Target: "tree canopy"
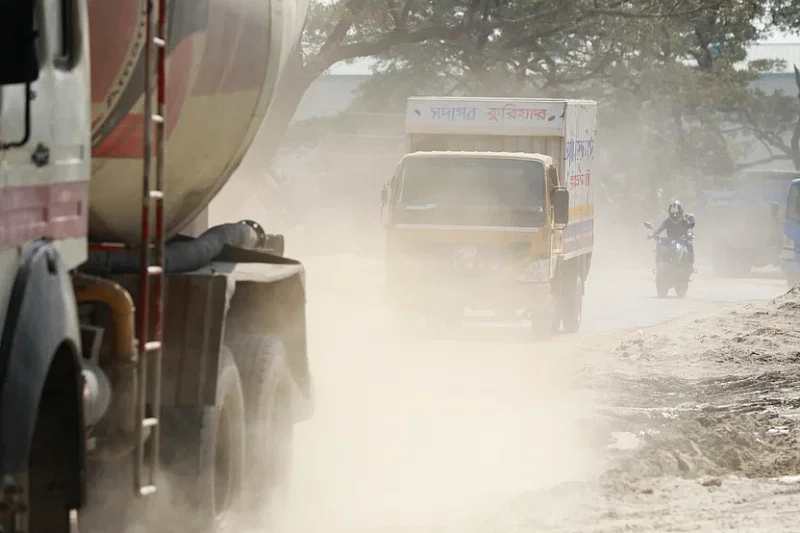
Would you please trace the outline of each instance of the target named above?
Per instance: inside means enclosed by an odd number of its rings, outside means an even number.
[[[296,98],[292,111],[311,82],[336,63],[369,56],[377,59],[373,77],[363,85],[352,111],[402,110],[406,97],[413,95],[465,95],[578,97],[597,99],[601,106],[602,165],[608,187],[649,176],[650,194],[672,183],[683,188],[690,184],[705,187],[747,165],[741,157],[758,145],[765,154],[763,162],[789,158],[800,168],[798,115],[800,110],[797,94],[768,94],[752,86],[763,72],[781,66],[769,61],[745,63],[747,48],[775,28],[790,29],[800,27],[800,4],[791,0],[762,1],[752,0],[359,0],[314,2],[307,22],[302,49],[286,78],[289,98]]]

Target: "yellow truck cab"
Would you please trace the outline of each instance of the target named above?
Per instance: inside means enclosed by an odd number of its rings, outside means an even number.
[[[394,175],[382,192],[383,222],[386,233],[386,286],[390,304],[405,314],[422,315],[428,320],[441,323],[461,320],[464,309],[489,310],[504,318],[526,314],[536,335],[546,338],[562,325],[567,332],[577,331],[581,323],[583,287],[590,267],[593,239],[593,200],[590,177],[596,121],[596,103],[581,101],[521,99],[409,98],[407,117],[408,152],[400,161]]]

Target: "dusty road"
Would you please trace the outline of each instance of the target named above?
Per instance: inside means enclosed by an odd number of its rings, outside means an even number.
[[[586,291],[583,333],[536,344],[512,335],[482,335],[459,342],[402,339],[394,332],[380,298],[383,265],[380,260],[340,256],[303,258],[309,271],[309,324],[319,407],[313,420],[297,427],[296,474],[288,512],[288,533],[322,533],[472,531],[479,533],[509,533],[513,531],[695,531],[694,524],[711,524],[710,532],[724,526],[724,515],[704,509],[708,502],[694,493],[710,490],[694,481],[669,477],[643,481],[635,477],[601,478],[627,448],[638,448],[636,422],[616,437],[622,452],[613,452],[617,422],[609,423],[601,410],[618,400],[608,396],[639,387],[616,377],[618,359],[598,356],[599,346],[617,344],[624,334],[670,319],[707,312],[732,303],[770,299],[786,291],[784,281],[766,276],[742,280],[716,280],[699,272],[686,300],[656,300],[650,269],[618,271],[600,267]],[[777,488],[758,485],[744,503],[717,493],[720,508],[756,507],[769,501],[789,501],[784,484]],[[631,489],[602,491],[603,483],[619,483]],[[750,481],[737,479],[723,483],[724,491]],[[675,520],[661,515],[676,507],[683,510]],[[785,531],[790,529],[760,529],[753,524],[747,531]],[[594,379],[609,386],[596,390]]]

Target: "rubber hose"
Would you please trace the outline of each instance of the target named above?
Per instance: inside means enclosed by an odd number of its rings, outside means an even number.
[[[168,273],[190,272],[207,266],[220,254],[225,246],[241,248],[256,248],[262,237],[250,226],[242,222],[218,225],[210,228],[199,237],[194,239],[169,243],[165,246],[165,268]],[[114,252],[90,250],[87,261],[80,267],[80,271],[88,273],[123,274],[139,273],[141,258],[139,252]]]

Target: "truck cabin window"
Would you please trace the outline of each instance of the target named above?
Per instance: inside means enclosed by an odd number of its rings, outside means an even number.
[[[546,220],[545,205],[545,173],[543,164],[537,161],[497,158],[443,157],[408,158],[401,169],[399,189],[394,203],[395,221],[402,223],[416,223],[454,225],[483,225],[538,227],[543,226]]]
[[[38,78],[39,68],[36,47],[36,37],[34,0],[6,0],[3,4],[3,13],[0,17],[0,86],[5,85],[31,83]]]

